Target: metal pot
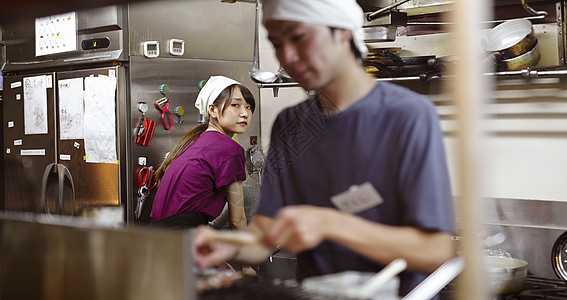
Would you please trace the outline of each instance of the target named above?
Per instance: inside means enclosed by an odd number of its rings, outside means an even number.
[[[526,280],[528,263],[524,260],[512,258],[496,256],[487,256],[483,258],[483,267],[487,280],[487,287],[488,291],[494,294],[501,294],[517,292],[523,290]]]
[[[481,45],[483,50],[492,54],[497,58],[504,60],[519,56],[533,49],[537,42],[531,22],[525,19],[514,19],[505,22],[491,29],[481,40]]]
[[[515,71],[522,70],[528,67],[533,66],[537,64],[540,58],[540,53],[537,41],[536,39],[536,43],[532,49],[519,56],[513,58],[500,60],[496,60],[497,69],[500,71]]]

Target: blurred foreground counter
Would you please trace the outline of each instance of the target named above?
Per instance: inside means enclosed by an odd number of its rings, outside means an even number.
[[[85,218],[62,218],[44,215],[20,214],[1,214],[0,219],[0,299],[6,300],[17,299],[105,299],[196,299],[195,281],[192,266],[190,235],[189,231],[166,232],[141,228],[128,229],[107,227],[96,225]]]
[[[80,217],[66,217],[24,213],[0,213],[0,300],[25,299],[94,300],[159,299],[182,300],[263,300],[267,299],[278,300],[346,300],[344,296],[324,294],[306,290],[293,279],[296,268],[296,261],[291,255],[279,252],[257,267],[259,276],[243,276],[235,273],[228,276],[216,276],[224,272],[219,269],[198,270],[193,263],[190,231],[167,231],[144,227],[125,228],[121,222],[101,222],[101,218],[107,220],[115,213],[112,209],[97,210],[97,213],[89,212]],[[218,278],[231,278],[230,283],[218,285]],[[203,282],[215,287],[211,289],[203,289]],[[200,285],[203,292],[197,292]],[[378,299],[399,299],[381,297]]]

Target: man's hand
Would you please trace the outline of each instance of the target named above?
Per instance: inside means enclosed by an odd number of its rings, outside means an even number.
[[[327,223],[334,222],[338,215],[334,209],[325,208],[303,205],[305,206],[291,206],[283,208],[278,214],[271,225],[267,230],[263,240],[267,244],[273,247],[279,245],[284,249],[294,254],[306,250],[313,248],[319,244],[323,240],[327,238]]]

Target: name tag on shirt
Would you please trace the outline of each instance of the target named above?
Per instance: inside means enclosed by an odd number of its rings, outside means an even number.
[[[348,213],[355,214],[376,206],[382,203],[383,199],[370,182],[366,182],[360,185],[353,185],[346,191],[338,194],[331,197],[331,202],[341,211]]]

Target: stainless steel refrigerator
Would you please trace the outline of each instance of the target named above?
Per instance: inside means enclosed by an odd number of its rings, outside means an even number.
[[[2,35],[6,53],[6,62],[3,67],[5,89],[2,105],[3,124],[4,190],[4,210],[69,215],[79,215],[93,207],[121,205],[121,191],[120,160],[124,150],[120,142],[123,137],[119,131],[126,125],[119,122],[126,110],[119,104],[126,101],[126,62],[128,57],[124,47],[125,28],[123,19],[127,10],[119,5],[79,12],[71,12],[58,15],[20,20],[16,23],[2,25]],[[102,152],[96,145],[112,145],[106,150],[113,159],[99,159],[95,153]],[[91,84],[99,80],[107,80],[115,83],[106,87],[105,97],[101,96],[100,86]],[[107,136],[103,142],[91,134],[93,130],[105,131]],[[102,110],[109,119],[99,118],[95,115]],[[111,106],[99,103],[104,97]]]
[[[4,210],[76,215],[94,207],[115,206],[123,208],[125,221],[129,224],[148,222],[153,198],[156,188],[150,190],[139,216],[134,214],[139,198],[138,170],[145,167],[157,168],[173,144],[200,121],[199,115],[193,104],[203,82],[212,75],[226,75],[240,81],[252,91],[257,101],[255,116],[248,132],[238,137],[245,151],[260,144],[259,91],[247,74],[252,65],[254,20],[254,3],[222,3],[218,1],[196,0],[192,1],[148,1],[125,5],[116,5],[64,14],[62,20],[76,20],[76,49],[57,53],[48,52],[38,44],[38,38],[46,38],[45,32],[38,31],[38,20],[25,20],[2,26],[3,40],[6,50],[6,63],[2,69],[4,75],[3,126],[3,148],[5,184]],[[85,128],[108,130],[107,122],[114,121],[114,148],[102,143],[109,152],[115,152],[116,160],[90,163],[89,149],[100,145],[86,138],[71,138],[63,128],[73,128],[61,102],[62,98],[69,101],[66,83],[83,84],[84,115],[104,109],[113,117],[84,119]],[[107,106],[99,108],[88,104],[97,101],[96,90],[89,93],[87,85],[94,78],[115,78],[114,106],[111,112]],[[34,102],[26,107],[26,80],[45,85],[45,100],[44,114],[32,113],[40,106]],[[250,204],[256,201],[259,182],[257,175],[251,172],[245,184],[245,197]],[[150,143],[138,143],[144,118],[156,123]],[[29,116],[45,116],[44,131],[26,132],[26,124],[33,124]],[[161,120],[162,109],[154,104],[163,97],[169,100],[168,112],[164,114],[166,123]],[[143,115],[139,108],[142,102],[148,107]],[[30,94],[32,99],[44,97]],[[248,206],[249,215],[253,208]]]

